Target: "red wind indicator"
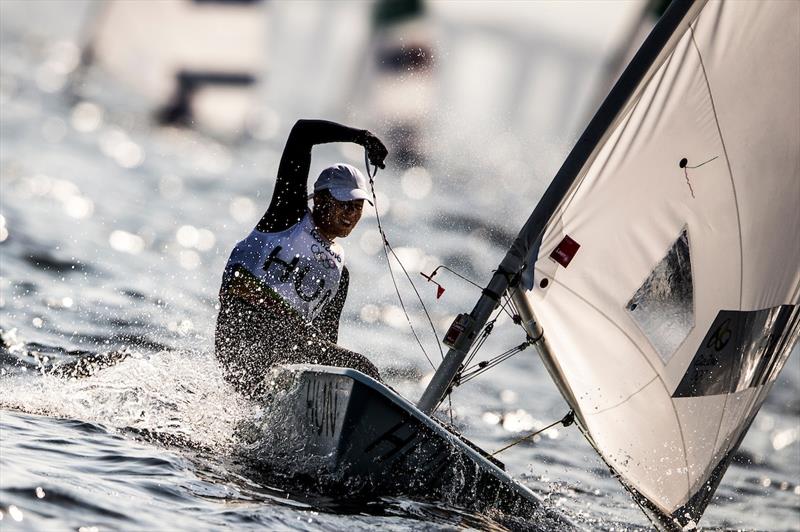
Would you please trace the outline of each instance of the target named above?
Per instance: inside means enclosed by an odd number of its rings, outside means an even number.
[[[432,279],[436,274],[438,270],[434,270],[431,274],[426,274],[422,272],[419,273],[429,282],[433,282],[437,287],[436,299],[439,299],[444,294],[445,288],[437,282]]]

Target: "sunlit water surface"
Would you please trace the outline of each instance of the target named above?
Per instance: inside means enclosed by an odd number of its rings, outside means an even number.
[[[153,128],[147,118],[129,111],[128,100],[74,98],[59,92],[58,61],[70,56],[69,49],[6,35],[0,53],[0,125],[2,129],[0,217],[0,296],[2,343],[0,350],[0,516],[3,530],[212,529],[221,527],[312,530],[500,527],[498,521],[439,505],[406,500],[382,500],[359,504],[293,495],[291,486],[267,486],[237,459],[236,425],[259,415],[259,406],[241,398],[224,383],[212,351],[218,280],[230,247],[251,229],[269,199],[282,140],[227,146],[188,132]],[[522,175],[499,184],[482,177],[470,161],[456,160],[423,170],[390,170],[377,176],[380,205],[388,236],[412,276],[443,263],[483,283],[547,182]],[[701,524],[708,527],[783,530],[800,528],[799,359],[795,351],[761,411]],[[591,530],[647,529],[647,521],[574,428],[554,428],[501,454],[510,473],[578,524]],[[345,244],[353,277],[340,342],[371,357],[398,391],[415,400],[430,369],[409,331],[396,300],[371,215]],[[471,440],[492,451],[564,415],[566,406],[533,354],[526,352],[453,394],[455,423]],[[436,301],[433,286],[423,286],[423,297],[440,332],[456,313],[469,309],[479,294],[453,277],[444,277],[445,297]],[[67,379],[46,373],[55,364],[117,349],[128,353],[124,361],[84,379]],[[501,319],[484,353],[494,354],[522,341],[521,332]],[[405,290],[410,313],[431,358],[439,357],[420,310]],[[318,167],[342,158],[359,165],[359,153],[331,147],[314,151]],[[103,93],[109,82],[99,79],[86,92]]]

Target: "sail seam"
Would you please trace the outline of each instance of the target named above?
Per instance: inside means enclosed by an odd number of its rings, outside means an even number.
[[[618,407],[632,399],[636,395],[642,391],[645,388],[651,384],[658,378],[658,374],[652,378],[652,379],[641,386],[640,388],[633,392],[627,397],[623,399],[618,403],[595,412],[590,413],[592,416],[604,413],[608,411]]]
[[[724,137],[721,128],[717,112],[713,95],[701,51],[695,39],[694,27],[690,24],[689,29],[692,43],[697,53],[704,80],[706,85],[712,109],[713,114],[725,157],[725,160],[729,175],[734,199],[739,241],[740,269],[740,294],[739,310],[742,310],[743,286],[743,272],[744,268],[743,255],[742,230],[739,210],[738,197],[736,187]]]
[[[633,345],[650,367],[656,376],[659,376],[658,372],[640,347],[627,332],[605,313],[581,295],[565,284],[560,282],[554,276],[551,277],[551,281],[569,292],[594,310],[604,318],[629,340],[629,342]],[[536,268],[542,276],[545,274],[541,269]]]
[[[661,375],[653,365],[637,343],[633,340],[631,336],[606,314],[582,296],[563,283],[553,278],[552,281],[572,294],[591,308],[604,318],[614,327],[625,336],[641,355],[644,360],[648,364],[655,375],[650,381],[634,393],[631,397],[653,382],[656,378],[660,382],[664,391],[670,399],[670,404],[674,414],[684,452],[683,455],[687,473],[687,493],[691,485],[689,481],[688,469],[688,458],[686,450],[686,446],[680,419],[674,401],[671,400],[671,393],[668,388]],[[613,408],[620,405],[606,408]]]
[[[697,54],[704,80],[706,85],[713,114],[725,157],[726,166],[727,166],[734,199],[739,241],[740,269],[740,297],[739,308],[741,311],[742,306],[743,288],[743,272],[744,266],[741,222],[739,212],[738,198],[729,157],[719,121],[714,100],[702,55],[695,38],[694,26],[689,26],[691,40],[694,48]],[[728,402],[730,397],[729,393],[725,398],[722,409],[722,415],[719,421],[716,435],[714,441],[714,454],[719,443],[722,425]]]

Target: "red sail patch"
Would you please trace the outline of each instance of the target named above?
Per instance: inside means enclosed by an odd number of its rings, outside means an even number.
[[[581,245],[579,244],[567,235],[566,235],[554,250],[551,252],[550,257],[551,258],[561,265],[566,268],[574,257]]]

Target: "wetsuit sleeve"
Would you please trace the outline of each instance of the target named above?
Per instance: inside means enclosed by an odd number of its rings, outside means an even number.
[[[355,142],[363,145],[367,134],[366,130],[352,128],[328,121],[320,120],[298,120],[289,134],[280,162],[274,190],[270,205],[258,224],[257,229],[263,232],[276,232],[285,230],[299,222],[308,210],[307,185],[313,145],[334,142]]]
[[[344,266],[342,273],[338,290],[335,296],[324,306],[315,320],[314,324],[323,335],[324,339],[334,343],[338,342],[338,331],[341,315],[347,295],[349,284],[349,270]]]

